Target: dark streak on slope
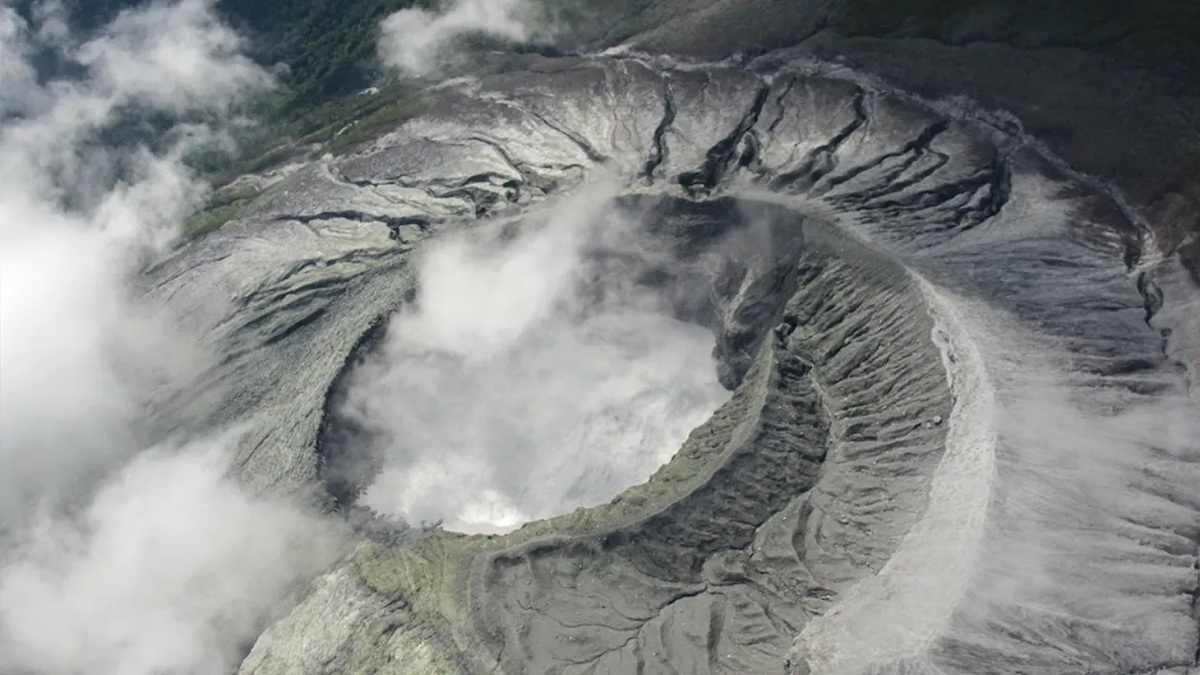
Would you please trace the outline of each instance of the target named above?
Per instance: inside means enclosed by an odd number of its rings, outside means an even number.
[[[783,173],[771,180],[768,186],[773,190],[782,190],[786,188],[792,191],[802,192],[807,190],[837,166],[836,154],[844,143],[868,121],[868,114],[866,107],[866,90],[856,87],[853,105],[856,118],[840,130],[829,142],[812,150],[799,169]]]
[[[782,121],[786,112],[786,108],[784,102],[794,88],[796,83],[796,78],[792,77],[788,81],[787,85],[777,98],[775,104],[779,109],[776,117],[768,127],[768,133],[774,133],[779,125]]]
[[[912,228],[910,237],[922,233],[941,233],[949,230],[965,232],[996,216],[1009,200],[1011,191],[1011,171],[1004,160],[997,157],[988,168],[961,179],[944,183],[932,188],[867,202],[860,200],[856,194],[842,195],[829,200],[842,208],[853,209],[867,215],[869,220],[893,222],[901,215],[911,215],[924,211],[933,211],[910,224],[920,226]],[[945,211],[953,205],[953,210]]]
[[[758,91],[750,109],[730,135],[716,143],[707,153],[704,165],[697,171],[685,172],[678,177],[679,184],[693,197],[709,194],[724,178],[734,160],[743,139],[757,122],[768,99],[770,88],[763,85]]]
[[[882,154],[870,162],[850,169],[841,174],[829,178],[826,184],[826,189],[846,183],[870,170],[881,166],[889,160],[907,156],[911,156],[909,163],[915,162],[920,153],[928,149],[931,142],[949,128],[949,122],[945,120],[939,120],[926,127],[916,138],[895,151]]]
[[[521,105],[513,104],[517,109],[542,123],[542,124],[565,137],[573,144],[580,149],[589,160],[597,164],[604,164],[608,159],[605,155],[597,150],[580,134],[548,118],[544,115]]]
[[[1145,315],[1144,319],[1148,326],[1163,305],[1164,299],[1162,290],[1151,280],[1146,272],[1142,272],[1137,275],[1137,288],[1139,293],[1142,297],[1144,302]]]
[[[653,134],[653,147],[651,153],[643,169],[642,176],[648,183],[652,183],[656,178],[655,173],[658,168],[667,158],[669,150],[664,137],[674,122],[677,114],[674,98],[671,86],[670,79],[664,76],[663,82],[664,88],[663,94],[664,106],[663,115]]]

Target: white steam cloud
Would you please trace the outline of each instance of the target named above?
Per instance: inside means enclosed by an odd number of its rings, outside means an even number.
[[[216,20],[207,1],[183,0],[122,13],[87,42],[71,38],[57,3],[36,4],[30,21],[6,5],[0,8],[0,237],[0,673],[225,673],[288,588],[305,575],[324,539],[315,521],[291,509],[247,496],[224,477],[232,436],[147,451],[138,429],[148,404],[202,366],[197,341],[179,333],[164,308],[147,307],[131,289],[137,270],[176,236],[181,222],[205,192],[182,162],[186,154],[223,138],[221,127],[239,100],[270,83],[264,72],[241,54],[242,40]],[[49,51],[81,74],[74,78],[40,79],[32,59]],[[145,135],[141,121],[166,115],[189,119],[144,142],[111,140]]]
[[[384,63],[414,76],[424,75],[434,70],[456,39],[468,34],[481,34],[513,41],[525,41],[535,34],[535,8],[529,0],[450,0],[449,4],[437,12],[421,9],[405,9],[392,14],[383,21],[380,53]]]
[[[381,351],[353,375],[347,412],[384,439],[385,469],[363,497],[366,505],[416,521],[441,521],[449,529],[474,532],[507,530],[529,521],[601,503],[649,477],[729,395],[718,383],[712,353],[714,338],[709,331],[670,317],[669,289],[657,290],[634,282],[647,264],[668,262],[639,236],[637,220],[615,208],[604,191],[586,191],[552,208],[544,220],[507,238],[494,232],[450,239],[430,251],[421,264],[418,306],[394,318]]]
[[[5,637],[0,669],[16,667],[43,673],[227,673],[237,662],[245,645],[271,617],[275,602],[286,595],[304,567],[282,564],[289,560],[321,560],[329,555],[322,538],[313,538],[311,520],[285,505],[253,500],[224,478],[228,458],[222,444],[210,443],[173,450],[159,449],[141,455],[104,485],[79,521],[45,521],[34,531],[0,577],[0,599]]]

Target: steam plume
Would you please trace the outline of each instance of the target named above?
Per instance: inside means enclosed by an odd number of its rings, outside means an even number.
[[[469,531],[503,531],[527,521],[601,503],[649,477],[729,394],[719,386],[712,357],[713,337],[707,330],[672,319],[668,301],[657,290],[635,282],[647,267],[669,261],[640,235],[636,216],[614,208],[606,192],[593,189],[551,208],[544,220],[510,237],[479,233],[447,240],[430,252],[420,266],[421,290],[417,307],[396,317],[380,354],[355,374],[348,412],[381,436],[387,468],[364,498],[370,506],[417,521],[445,520],[445,527]]]
[[[184,384],[204,362],[196,340],[179,333],[165,308],[149,306],[132,290],[138,270],[176,236],[182,220],[204,195],[205,187],[184,165],[187,154],[221,140],[237,103],[270,83],[264,72],[241,54],[243,41],[215,18],[205,0],[183,0],[124,12],[86,42],[69,35],[57,4],[36,5],[29,20],[7,6],[0,8],[0,235],[0,671],[50,673],[225,673],[286,591],[307,573],[325,547],[320,525],[294,509],[246,495],[224,475],[234,436],[226,434],[148,450],[140,422],[156,396]],[[32,60],[48,50],[82,75],[45,81]],[[188,119],[153,134],[143,120]]]
[[[383,21],[380,52],[385,64],[415,76],[427,75],[446,54],[447,48],[458,38],[466,34],[475,33],[513,41],[524,41],[534,34],[534,8],[529,0],[452,0],[437,13],[422,9],[404,9],[391,15]]]

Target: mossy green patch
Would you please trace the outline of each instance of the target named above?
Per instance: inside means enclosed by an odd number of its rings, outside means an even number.
[[[219,229],[227,223],[237,218],[248,204],[250,200],[240,199],[229,203],[205,208],[185,222],[183,236],[187,239],[194,239]]]
[[[394,101],[361,119],[354,122],[347,128],[340,129],[326,147],[327,151],[337,155],[344,154],[357,146],[370,141],[393,130],[405,122],[418,116],[426,109],[428,104],[425,95],[411,95]]]

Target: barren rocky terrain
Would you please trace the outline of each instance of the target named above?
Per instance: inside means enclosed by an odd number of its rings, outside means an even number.
[[[225,356],[198,387],[161,411],[162,424],[246,424],[237,473],[248,485],[354,513],[353,498],[372,478],[338,465],[350,451],[329,402],[384,320],[419,294],[410,262],[431,240],[474,228],[516,227],[603,175],[616,186],[612,199],[635,206],[672,261],[648,283],[703,288],[708,303],[677,314],[714,332],[719,373],[733,395],[651,479],[606,503],[490,537],[362,525],[357,543],[260,637],[241,667],[243,673],[397,672],[1188,673],[1197,667],[1198,472],[1200,296],[1194,263],[1197,129],[1186,91],[1174,100],[1104,56],[1077,50],[903,39],[831,37],[727,61],[657,55],[677,47],[665,29],[632,39],[627,49],[590,56],[520,56],[499,72],[449,81],[435,89],[430,110],[352,152],[251,179],[262,192],[234,223],[185,247],[152,271],[146,293],[207,311],[189,315]],[[724,246],[728,234],[763,231],[767,244],[751,249]],[[1115,88],[1137,103],[1114,101]]]

